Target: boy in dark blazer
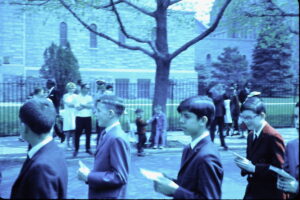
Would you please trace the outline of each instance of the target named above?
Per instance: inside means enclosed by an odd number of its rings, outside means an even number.
[[[283,166],[285,171],[292,175],[293,179],[288,179],[284,177],[279,176],[277,183],[277,188],[285,192],[289,192],[289,199],[299,199],[299,103],[298,101],[296,104],[294,116],[295,128],[297,129],[298,137],[298,138],[292,140],[287,143],[286,148],[284,166]]]
[[[11,195],[11,199],[66,199],[68,175],[66,162],[63,153],[53,140],[52,136],[52,132],[56,116],[56,112],[52,103],[45,98],[40,98],[38,99],[32,99],[28,101],[20,108],[19,115],[22,125],[21,137],[30,144],[31,148],[28,152],[27,158],[23,165],[21,171],[12,188]]]
[[[127,136],[122,129],[119,120],[120,116],[123,114],[125,107],[121,99],[113,95],[105,95],[96,101],[96,116],[99,126],[106,127],[99,140],[99,144],[96,149],[95,156],[94,166],[92,170],[90,170],[86,167],[81,167],[78,171],[78,179],[84,181],[89,185],[88,199],[102,199],[113,198],[117,199],[119,198],[124,199],[126,194],[126,190],[130,165],[130,144]]]
[[[240,158],[238,157],[234,160],[238,167],[242,168],[241,175],[243,176],[247,176],[248,183],[244,199],[284,199],[285,197],[284,193],[276,188],[277,174],[269,169],[271,165],[279,168],[283,168],[284,158],[284,150],[285,152],[284,142],[282,136],[272,127],[265,121],[266,111],[264,104],[258,97],[248,97],[241,107],[241,113],[240,118],[246,125],[250,132],[247,138],[247,145],[246,158]]]
[[[223,176],[223,169],[218,151],[211,140],[208,128],[214,118],[215,108],[212,100],[205,96],[198,96],[194,97],[191,97],[181,102],[177,109],[180,114],[180,123],[185,135],[191,136],[192,142],[184,148],[181,162],[181,166],[176,180],[172,180],[165,175],[158,178],[158,180],[154,181],[154,187],[156,191],[165,195],[174,197],[174,199],[221,199],[221,188]]]

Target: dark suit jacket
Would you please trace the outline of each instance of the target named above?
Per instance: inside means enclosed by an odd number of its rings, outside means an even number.
[[[276,185],[277,181],[277,174],[269,170],[269,166],[272,165],[278,168],[282,168],[284,161],[284,142],[281,135],[272,127],[267,123],[263,129],[260,135],[257,139],[253,146],[253,132],[250,132],[247,139],[247,157],[255,166],[255,173],[249,173],[242,170],[242,176],[248,175],[248,184],[246,189],[245,198],[266,199],[281,199],[285,197],[283,193],[279,190],[278,190]]]
[[[68,177],[67,166],[64,156],[64,154],[55,143],[53,140],[40,149],[30,160],[26,160],[19,175],[12,188],[11,195],[11,199],[61,199],[66,198]]]
[[[175,191],[174,198],[177,199],[221,199],[221,188],[223,176],[223,170],[222,165],[220,159],[219,152],[211,141],[209,136],[202,139],[196,146],[190,154],[188,154],[189,144],[183,151],[181,165],[176,182],[180,187]]]
[[[51,99],[51,101],[52,101],[57,112],[58,113],[59,113],[59,109],[61,96],[59,91],[55,88],[48,94],[47,98]]]
[[[296,138],[296,139],[289,141],[286,147],[285,157],[284,166],[285,171],[286,171],[295,178],[299,181],[299,138]],[[294,199],[299,199],[299,191],[298,194],[290,194],[289,198]]]
[[[118,198],[124,199],[126,194],[126,188],[128,180],[129,169],[130,165],[130,147],[129,142],[127,136],[122,129],[120,125],[118,125],[110,130],[99,143],[96,150],[95,155],[94,167],[88,177],[89,192],[88,197],[89,199]]]

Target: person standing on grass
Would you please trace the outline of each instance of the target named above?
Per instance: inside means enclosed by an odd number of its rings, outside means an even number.
[[[180,114],[180,124],[185,135],[189,135],[192,140],[190,144],[185,147],[182,154],[181,165],[178,174],[177,179],[170,178],[164,174],[154,181],[154,187],[155,191],[174,198],[175,199],[221,199],[222,193],[221,189],[224,171],[221,162],[219,152],[211,140],[209,132],[209,127],[214,118],[215,110],[214,104],[210,98],[206,96],[198,96],[194,97],[191,97],[181,102],[177,109]]]

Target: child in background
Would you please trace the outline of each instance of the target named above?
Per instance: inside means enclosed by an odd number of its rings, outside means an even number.
[[[146,122],[142,119],[143,117],[143,110],[138,108],[135,112],[136,116],[136,120],[135,121],[137,129],[137,132],[136,132],[138,136],[137,151],[138,151],[137,155],[140,156],[145,156],[144,149],[145,148],[143,148],[147,139],[146,136],[146,130],[145,126],[147,126],[147,122]]]
[[[163,149],[165,145],[166,137],[167,124],[167,120],[166,116],[162,111],[162,107],[159,105],[157,105],[154,109],[155,113],[153,117],[149,120],[148,119],[147,123],[152,123],[155,119],[156,121],[156,128],[154,140],[154,144],[153,148],[155,149],[160,148],[158,149]]]

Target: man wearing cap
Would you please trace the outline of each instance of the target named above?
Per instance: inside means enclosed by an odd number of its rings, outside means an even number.
[[[97,80],[96,82],[97,86],[97,90],[95,95],[94,96],[94,114],[96,110],[96,103],[97,99],[99,99],[105,94],[106,88],[106,82],[102,80]],[[97,145],[102,132],[105,128],[106,127],[100,127],[98,124],[98,120],[96,120],[96,130],[97,136],[96,141]]]

